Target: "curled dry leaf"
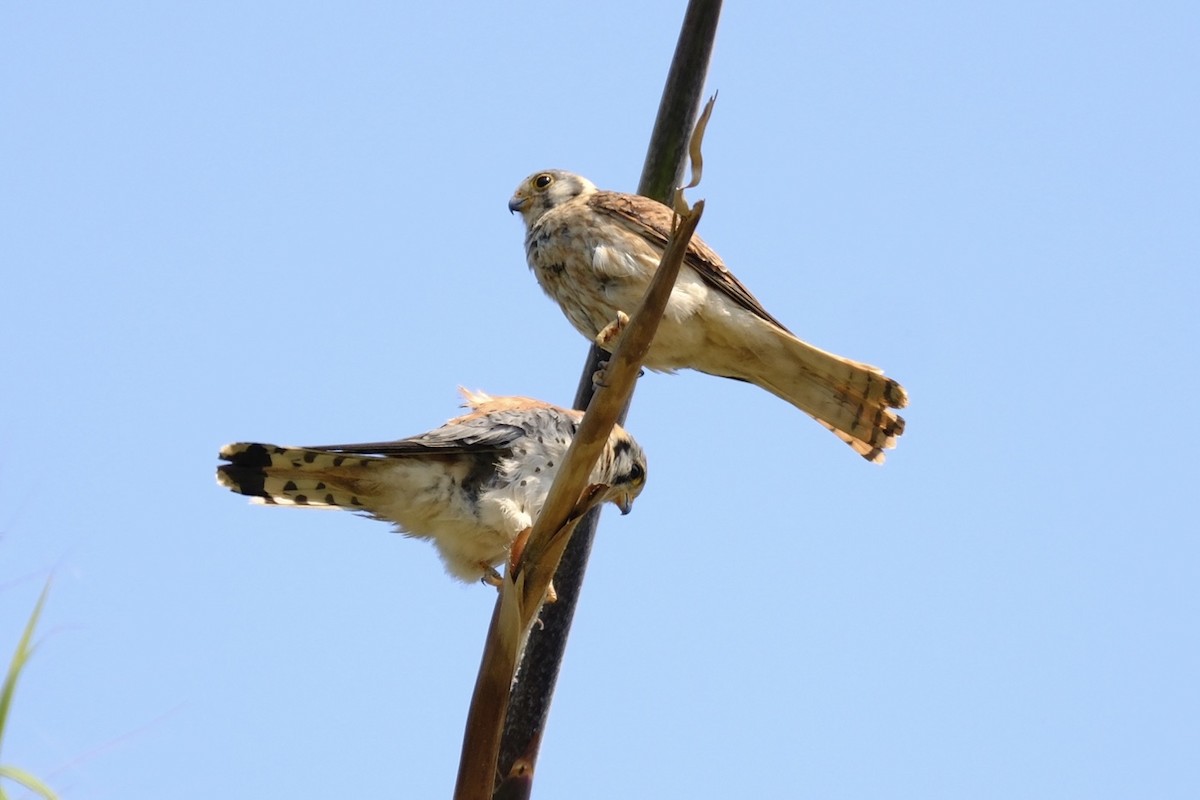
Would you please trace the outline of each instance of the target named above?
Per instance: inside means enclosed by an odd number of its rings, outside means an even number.
[[[692,178],[690,182],[675,190],[673,206],[676,213],[682,216],[691,210],[684,196],[684,190],[700,185],[702,177],[703,164],[702,145],[705,131],[713,110],[717,96],[716,92],[708,101],[698,117],[689,144],[688,151]]]

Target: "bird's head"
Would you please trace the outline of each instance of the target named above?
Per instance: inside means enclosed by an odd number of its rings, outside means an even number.
[[[508,203],[509,212],[520,212],[527,227],[531,226],[546,212],[577,197],[596,191],[596,186],[585,178],[562,170],[544,170],[531,175],[521,182]]]
[[[612,502],[620,508],[622,514],[628,514],[634,501],[644,488],[647,473],[646,468],[646,457],[640,445],[620,426],[615,426],[610,436],[608,444],[593,477],[598,482],[606,484],[609,488],[605,496],[606,501]]]

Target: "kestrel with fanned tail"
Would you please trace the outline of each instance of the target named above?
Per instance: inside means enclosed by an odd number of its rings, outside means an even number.
[[[802,341],[771,315],[698,236],[693,236],[659,328],[644,362],[647,369],[669,372],[686,367],[714,375],[748,381],[784,399],[817,420],[869,461],[880,463],[904,430],[904,420],[893,411],[908,404],[906,391],[878,368],[832,354]],[[541,286],[560,306],[577,331],[611,351],[615,322],[621,314],[634,314],[660,261],[672,226],[673,210],[658,202],[641,196],[600,190],[586,178],[560,170],[545,170],[523,180],[509,202],[509,210],[520,213],[526,225],[526,259]]]
[[[495,567],[506,560],[518,535],[533,525],[582,418],[582,413],[524,397],[494,397],[464,391],[470,411],[427,433],[398,441],[294,448],[258,443],[234,443],[219,450],[218,483],[261,504],[348,509],[395,525],[399,533],[432,540],[450,574],[464,581],[499,582]],[[626,514],[645,485],[646,457],[637,442],[618,425],[611,433],[589,482],[603,487],[599,500],[613,502]]]

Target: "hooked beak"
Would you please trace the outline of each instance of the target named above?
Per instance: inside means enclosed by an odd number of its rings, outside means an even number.
[[[622,515],[627,515],[632,509],[633,502],[634,498],[630,495],[626,493],[622,493],[617,496],[613,502],[620,510]]]
[[[528,198],[522,197],[518,195],[514,195],[507,204],[511,214],[512,213],[520,212],[528,202]]]

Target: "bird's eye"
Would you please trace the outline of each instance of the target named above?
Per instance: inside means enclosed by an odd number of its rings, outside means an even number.
[[[554,177],[547,173],[537,175],[532,181],[532,184],[535,189],[543,190],[550,186],[554,182]]]
[[[643,467],[640,463],[633,463],[629,472],[629,478],[630,482],[641,482],[645,476],[645,471]]]

